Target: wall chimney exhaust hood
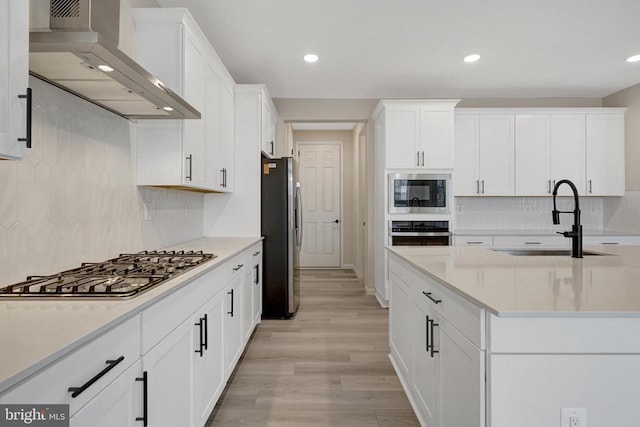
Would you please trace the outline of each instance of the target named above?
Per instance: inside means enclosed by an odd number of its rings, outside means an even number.
[[[200,119],[200,112],[166,86],[118,48],[120,35],[120,0],[32,0],[31,23],[29,46],[29,71],[35,76],[128,119]]]

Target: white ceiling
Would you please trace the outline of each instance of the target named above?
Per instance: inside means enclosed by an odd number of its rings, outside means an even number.
[[[640,52],[640,0],[263,0],[156,0],[162,7],[188,7],[234,78],[239,83],[266,83],[273,98],[357,98],[424,97],[466,98],[485,97],[602,97],[640,82],[640,63],[628,64],[624,59]],[[478,53],[483,56],[478,63],[464,64],[462,58],[469,53]],[[305,63],[301,56],[310,52],[318,54],[321,60],[314,64]]]

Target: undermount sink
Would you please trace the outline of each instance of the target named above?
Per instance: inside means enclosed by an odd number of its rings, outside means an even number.
[[[570,249],[493,249],[494,252],[502,253],[514,256],[568,256],[570,257],[572,253]],[[609,255],[609,254],[597,252],[589,251],[583,251],[583,256],[596,256]]]

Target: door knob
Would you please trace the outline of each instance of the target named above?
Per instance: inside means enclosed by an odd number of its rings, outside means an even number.
[[[334,221],[336,224],[340,222],[340,221],[341,220],[337,219]]]

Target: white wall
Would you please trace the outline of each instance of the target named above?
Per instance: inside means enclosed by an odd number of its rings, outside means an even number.
[[[139,187],[135,186],[135,124],[32,77],[29,82],[34,94],[33,125],[33,147],[23,161],[0,161],[0,284],[5,285],[24,280],[27,275],[48,274],[77,266],[82,262],[104,260],[125,252],[153,249],[201,237],[203,225],[203,198],[201,194]],[[148,206],[150,220],[143,220],[143,202]]]

